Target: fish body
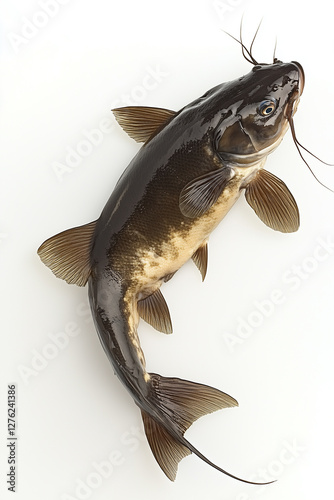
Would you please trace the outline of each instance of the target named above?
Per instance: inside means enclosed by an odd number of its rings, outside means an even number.
[[[187,441],[183,433],[200,416],[218,409],[238,405],[234,398],[214,388],[179,379],[148,373],[137,332],[140,316],[161,332],[171,333],[172,328],[169,310],[159,288],[187,261],[193,259],[204,279],[207,267],[207,243],[209,236],[244,191],[248,202],[260,218],[273,229],[287,232],[297,230],[299,223],[298,208],[290,192],[283,182],[263,168],[268,155],[277,148],[289,126],[288,118],[294,111],[304,86],[304,73],[299,63],[275,63],[271,65],[256,65],[251,72],[239,79],[219,85],[177,112],[158,108],[131,107],[114,110],[116,118],[128,134],[144,144],[120,178],[98,220],[92,223],[60,233],[43,243],[38,252],[42,260],[59,277],[82,286],[88,282],[89,298],[93,317],[101,343],[117,375],[141,410],[146,434],[153,453],[161,468],[171,480],[175,479],[178,462],[192,452],[220,471],[233,476],[211,462]]]

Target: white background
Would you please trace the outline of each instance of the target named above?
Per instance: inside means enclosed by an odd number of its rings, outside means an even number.
[[[139,147],[113,122],[111,107],[125,104],[128,95],[134,104],[160,106],[176,110],[219,83],[239,77],[252,68],[241,56],[240,47],[221,30],[226,30],[237,36],[242,12],[244,16],[244,40],[249,45],[260,18],[265,18],[253,51],[259,62],[270,62],[277,34],[277,57],[285,61],[298,60],[304,67],[307,82],[294,123],[300,142],[327,161],[334,160],[333,137],[333,38],[331,2],[221,0],[172,0],[162,3],[147,0],[115,2],[105,0],[48,2],[28,1],[2,2],[0,15],[1,29],[1,206],[0,215],[1,315],[0,498],[13,498],[6,485],[7,461],[7,383],[17,383],[17,500],[107,499],[111,498],[247,500],[263,497],[269,500],[311,500],[332,497],[333,404],[332,399],[333,364],[334,234],[334,194],[317,184],[300,158],[289,133],[277,151],[268,159],[267,168],[284,180],[296,198],[302,216],[298,233],[285,235],[272,231],[259,221],[242,197],[209,240],[209,273],[203,285],[194,264],[188,263],[163,289],[172,314],[174,334],[167,337],[141,322],[139,332],[149,371],[210,384],[233,395],[241,406],[206,416],[192,426],[186,436],[211,459],[235,475],[260,480],[266,477],[279,480],[266,488],[243,484],[218,473],[193,455],[181,462],[175,484],[168,481],[159,469],[142,434],[140,412],[114,375],[102,350],[87,309],[87,291],[58,280],[41,263],[35,252],[44,239],[62,230],[97,218],[118,178]],[[309,158],[317,175],[334,189],[334,169]],[[87,143],[87,134],[102,124],[110,126],[95,136],[95,144]],[[66,164],[72,151],[77,151],[76,161]],[[68,169],[59,175],[60,163]]]

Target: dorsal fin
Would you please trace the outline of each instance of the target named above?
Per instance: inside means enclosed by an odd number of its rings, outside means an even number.
[[[267,225],[273,229],[285,233],[296,232],[299,226],[299,213],[297,204],[293,196],[283,181],[268,171],[261,169],[249,183],[246,188],[245,195],[247,201],[261,220]]]
[[[159,288],[154,293],[147,297],[138,301],[137,306],[138,312],[142,319],[143,319],[157,330],[167,334],[172,334],[172,325],[169,310],[166,302]]]
[[[88,224],[70,229],[62,232],[46,240],[39,248],[37,252],[43,263],[52,270],[55,275],[70,284],[75,284],[79,286],[84,286],[87,282],[91,271],[90,258],[90,252],[92,244],[92,237],[95,229],[96,221]]]
[[[204,242],[196,251],[193,255],[192,258],[193,262],[194,262],[201,273],[202,277],[202,281],[204,281],[206,275],[208,262],[208,247],[207,242]]]
[[[177,112],[162,108],[149,107],[133,106],[117,108],[112,110],[118,123],[129,136],[138,142],[145,142],[149,139],[173,117],[174,117]]]

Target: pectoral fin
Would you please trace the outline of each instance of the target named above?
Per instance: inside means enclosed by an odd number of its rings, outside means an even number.
[[[137,306],[138,312],[142,319],[143,319],[157,330],[167,334],[172,334],[172,325],[169,310],[166,302],[159,288],[152,294],[144,299],[142,299],[137,302]]]
[[[90,256],[90,252],[92,244],[92,239],[96,223],[95,221],[88,224],[70,229],[62,232],[46,240],[39,248],[37,252],[43,263],[52,270],[55,275],[70,284],[75,284],[79,286],[84,286],[88,279],[91,271]]]
[[[299,226],[299,211],[295,199],[283,181],[264,169],[261,169],[246,187],[245,196],[247,201],[261,220],[272,229],[286,233],[295,232]]]
[[[181,192],[179,202],[180,209],[183,215],[189,218],[195,218],[204,214],[208,209],[212,207],[222,193],[229,180],[235,175],[232,169],[225,167],[223,167],[207,173],[197,178],[186,185]]]
[[[204,281],[206,274],[207,270],[208,258],[208,246],[206,241],[205,243],[200,246],[193,255],[192,259],[198,268],[201,273],[202,277],[202,281]]]
[[[124,131],[128,133],[129,136],[139,142],[145,142],[149,139],[161,128],[169,122],[171,118],[175,116],[176,112],[167,109],[150,107],[129,106],[127,107],[117,108],[112,110],[117,121]]]

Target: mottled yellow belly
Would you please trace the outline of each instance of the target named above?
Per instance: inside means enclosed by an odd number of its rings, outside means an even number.
[[[227,214],[240,195],[240,190],[262,165],[258,164],[251,167],[235,168],[235,175],[225,188],[222,194],[215,204],[201,217],[194,220],[193,224],[185,229],[185,224],[181,223],[180,227],[167,235],[165,241],[160,244],[159,250],[143,248],[137,250],[136,257],[138,264],[137,270],[132,278],[132,282],[135,286],[136,292],[142,296],[152,293],[163,284],[163,277],[173,273],[179,269],[183,264],[189,260],[200,246],[208,240],[210,234]]]

